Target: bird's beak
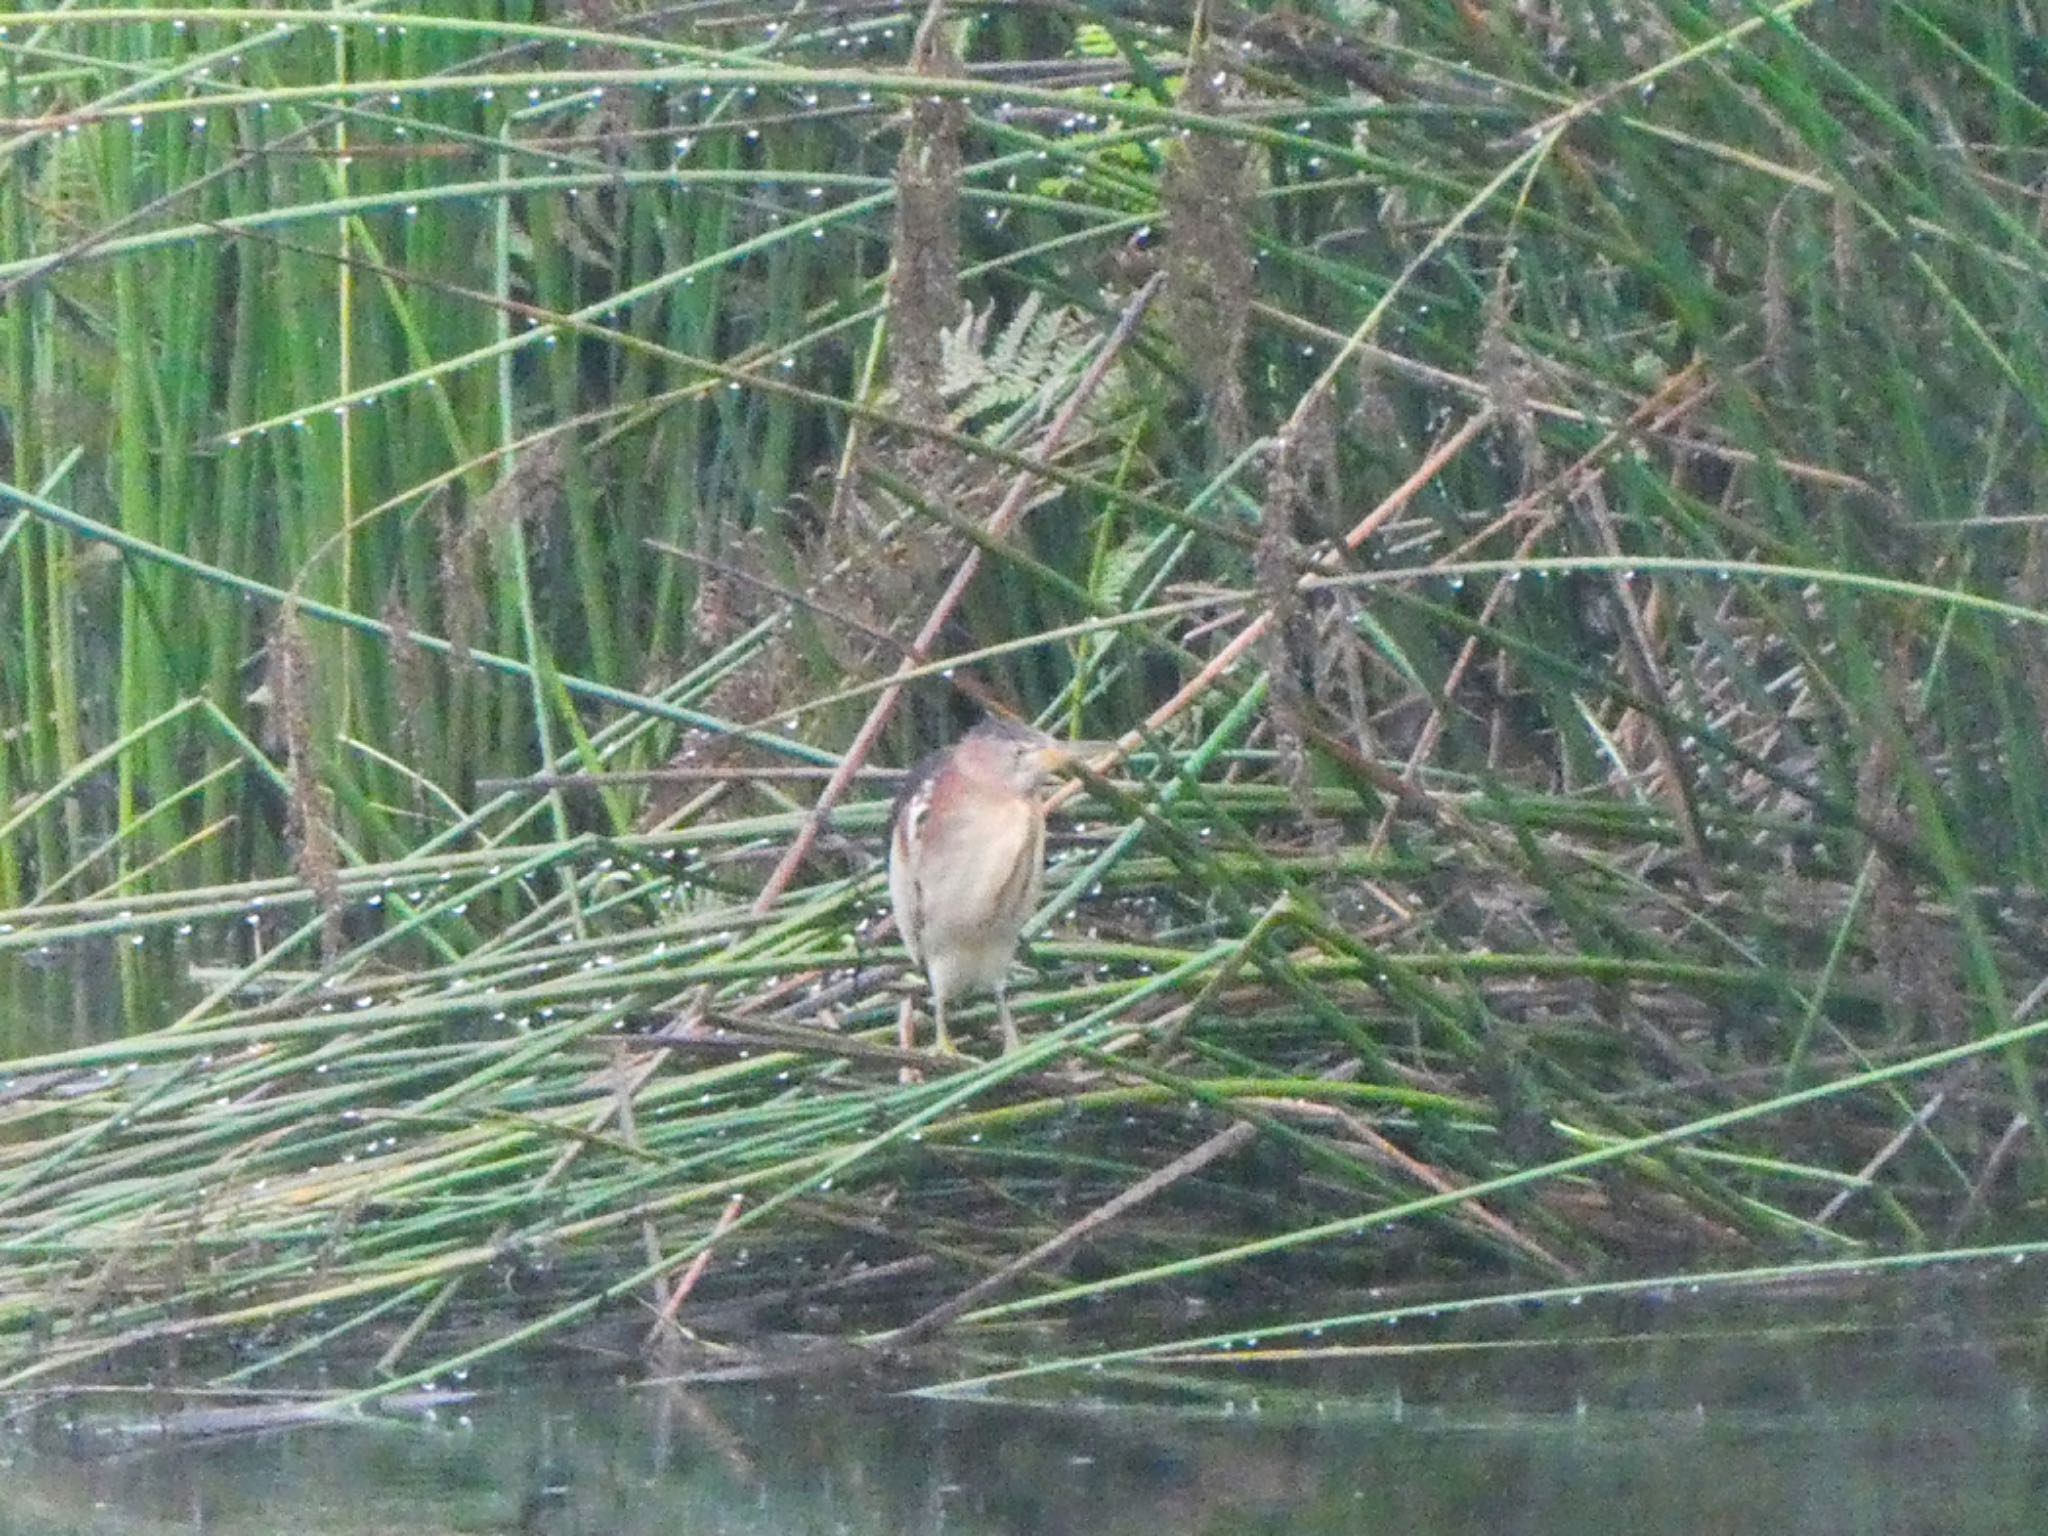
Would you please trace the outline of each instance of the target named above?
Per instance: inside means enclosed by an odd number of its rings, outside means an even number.
[[[1075,741],[1051,741],[1042,749],[1040,761],[1043,771],[1050,773],[1067,773],[1114,752],[1118,744],[1114,741],[1079,740]]]

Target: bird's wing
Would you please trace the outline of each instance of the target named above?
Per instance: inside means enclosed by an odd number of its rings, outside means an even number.
[[[929,809],[938,758],[935,754],[915,766],[899,791],[892,808],[889,863],[889,892],[896,923],[913,965],[924,966],[920,937],[924,926],[923,894],[920,889],[915,859],[911,856],[912,838]]]
[[[913,964],[922,968],[923,961],[918,939],[922,926],[918,887],[911,861],[902,850],[900,837],[892,836],[891,854],[888,873],[889,893],[897,927]]]

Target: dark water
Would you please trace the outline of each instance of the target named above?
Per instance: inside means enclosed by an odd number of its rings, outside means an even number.
[[[1961,1536],[2048,1531],[2048,1421],[2035,1405],[2044,1384],[2038,1308],[2008,1309],[2004,1318],[1869,1322],[1808,1302],[1789,1314],[1694,1318],[1645,1334],[1636,1318],[1582,1328],[1571,1342],[1535,1338],[1305,1365],[1244,1364],[1182,1376],[1094,1374],[1031,1384],[1031,1400],[935,1401],[822,1385],[678,1390],[600,1379],[572,1383],[538,1367],[476,1399],[372,1426],[305,1430],[165,1448],[105,1434],[109,1420],[143,1421],[133,1405],[106,1410],[86,1434],[73,1407],[43,1409],[0,1434],[0,1536],[84,1532],[530,1532],[540,1536],[781,1536],[955,1533],[1456,1533],[1876,1536]]]

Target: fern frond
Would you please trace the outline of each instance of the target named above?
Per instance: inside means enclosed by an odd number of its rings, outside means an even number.
[[[942,389],[956,425],[966,425],[998,409],[1040,411],[1063,391],[1086,361],[1088,332],[1080,316],[1065,305],[1047,309],[1035,291],[1027,297],[990,343],[986,337],[994,315],[993,305],[969,316],[945,338]]]

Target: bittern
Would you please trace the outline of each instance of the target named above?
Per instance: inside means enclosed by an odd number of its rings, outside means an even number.
[[[1038,902],[1043,870],[1045,821],[1039,793],[1049,776],[1071,761],[1073,750],[1026,726],[991,717],[948,749],[928,756],[914,768],[895,801],[890,844],[889,884],[894,916],[912,960],[927,975],[938,1050],[953,1052],[946,1013],[951,1002],[979,988],[994,992],[1006,1051],[1018,1048],[1019,1036],[1007,1004],[1006,981],[1023,926]]]

